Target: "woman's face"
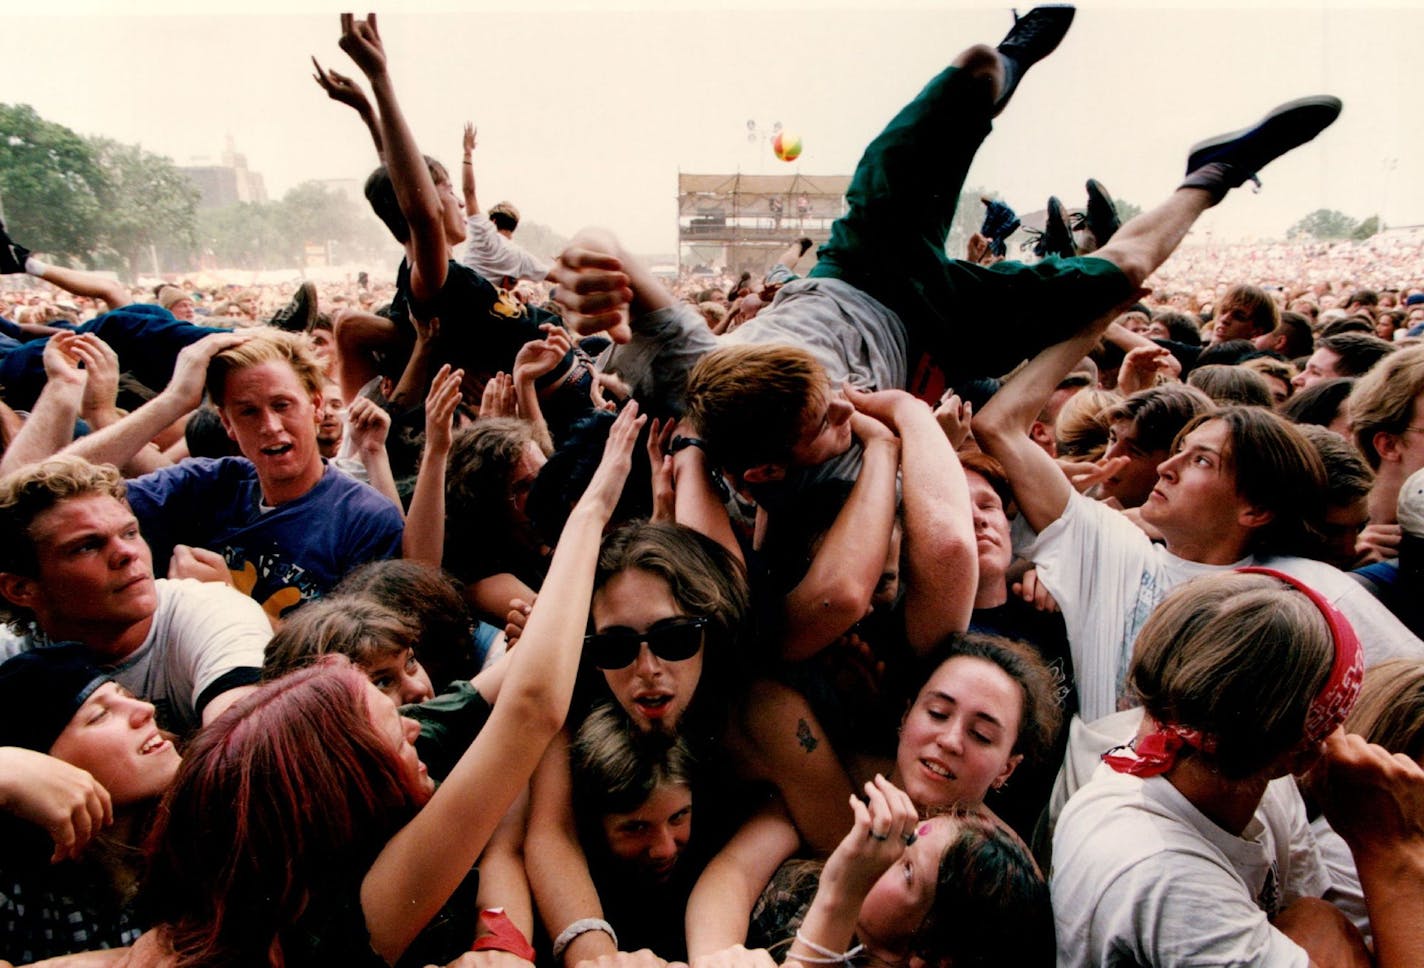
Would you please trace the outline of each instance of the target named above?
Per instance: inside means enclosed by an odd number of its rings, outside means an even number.
[[[989,789],[1004,782],[1023,757],[1013,752],[1021,724],[1023,698],[1022,687],[995,663],[977,657],[957,656],[943,663],[930,677],[902,722],[897,754],[897,782],[921,811],[955,804],[974,805],[981,803]]]
[[[367,660],[360,663],[360,667],[372,684],[397,705],[425,702],[435,696],[429,675],[415,656],[413,649],[407,648],[398,652],[373,655]]]
[[[400,715],[395,703],[374,685],[367,682],[367,714],[370,722],[380,736],[386,741],[387,747],[400,763],[402,769],[427,799],[434,791],[434,781],[430,778],[413,745],[414,740],[419,734],[419,724],[415,721]]]
[[[110,682],[99,687],[76,712],[49,750],[51,756],[86,770],[108,791],[115,806],[130,805],[161,796],[172,783],[181,761],[173,744],[160,733],[155,723],[153,705],[136,698],[116,683]]]
[[[610,691],[638,728],[645,732],[673,732],[692,699],[702,673],[703,651],[700,647],[690,658],[677,660],[658,657],[645,639],[639,643],[636,657],[625,667],[602,670]],[[638,569],[629,569],[615,575],[593,595],[592,614],[595,632],[626,631],[646,633],[658,626],[687,616],[678,605],[667,582],[660,577]]]
[[[602,818],[602,825],[610,852],[617,858],[657,881],[665,881],[670,877],[690,837],[692,818],[692,796],[689,788],[681,785],[664,784],[656,788],[642,805],[629,813],[609,813]]]
[[[940,862],[959,829],[959,821],[949,815],[930,819],[918,825],[916,841],[906,848],[901,857],[877,880],[863,901],[857,921],[857,934],[874,948],[900,953],[919,927],[931,908],[937,887]]]

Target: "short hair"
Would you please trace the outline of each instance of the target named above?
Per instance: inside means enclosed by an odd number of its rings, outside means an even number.
[[[1054,428],[1056,448],[1061,457],[1079,460],[1095,460],[1101,457],[1106,449],[1109,432],[1109,426],[1103,415],[1110,408],[1117,404],[1122,398],[1114,392],[1095,388],[1086,388],[1073,395],[1060,409]]]
[[[1214,411],[1217,406],[1206,393],[1196,387],[1180,383],[1171,383],[1144,389],[1134,393],[1102,412],[1101,418],[1109,425],[1119,421],[1131,421],[1138,446],[1147,451],[1169,449],[1181,428],[1196,416]]]
[[[1318,452],[1297,428],[1270,409],[1235,405],[1195,418],[1182,429],[1178,441],[1209,420],[1219,420],[1227,426],[1228,440],[1224,458],[1230,462],[1237,494],[1251,505],[1271,512],[1271,520],[1253,532],[1250,545],[1253,552],[1268,554],[1306,553],[1321,541],[1320,525],[1324,515],[1325,469]]]
[[[1351,397],[1353,388],[1357,381],[1352,377],[1339,377],[1318,381],[1294,393],[1281,410],[1282,416],[1296,424],[1310,424],[1329,426],[1338,416],[1347,399]]]
[[[1006,472],[1001,463],[994,458],[980,451],[965,451],[958,455],[961,465],[965,471],[977,473],[987,481],[998,496],[1005,509],[1009,508],[1013,501],[1012,489]]]
[[[1346,307],[1357,304],[1364,306],[1377,306],[1379,303],[1379,293],[1373,290],[1367,289],[1361,289],[1353,291],[1345,301]]]
[[[399,242],[403,245],[410,239],[409,223],[401,209],[392,179],[386,165],[381,165],[370,174],[365,182],[364,193],[372,209]],[[427,155],[424,159],[431,178],[438,183],[442,181],[449,182],[448,174],[442,164]]]
[[[616,704],[605,702],[592,709],[578,727],[570,747],[570,765],[574,806],[582,821],[596,822],[607,814],[632,812],[642,805],[657,788],[668,785],[692,788],[695,761],[685,739],[643,735],[636,731]]]
[[[209,405],[202,405],[191,414],[184,427],[184,440],[190,457],[214,457],[237,456],[240,452],[236,444],[227,434],[217,410]]]
[[[1041,762],[1052,749],[1061,725],[1063,712],[1054,675],[1035,648],[1024,643],[1000,636],[974,632],[963,632],[949,635],[916,663],[915,675],[910,681],[915,684],[915,694],[909,697],[910,703],[938,669],[954,658],[965,657],[979,659],[995,665],[1019,686],[1022,696],[1022,707],[1018,732],[1013,745],[1013,753],[1022,754],[1028,763]]]
[[[686,416],[704,437],[710,462],[736,473],[764,463],[783,464],[789,461],[789,453],[803,436],[808,418],[816,406],[825,401],[830,389],[825,369],[807,350],[785,345],[741,345],[718,348],[704,356],[689,373],[685,400]]]
[[[39,560],[32,530],[36,518],[65,500],[93,496],[109,496],[127,506],[125,481],[117,469],[108,464],[96,465],[76,456],[57,456],[21,468],[0,479],[0,572],[35,578],[39,576]],[[31,609],[20,607],[0,596],[0,622],[8,623],[15,631],[22,632],[34,619]]]
[[[1414,401],[1424,390],[1424,346],[1411,346],[1394,353],[1359,379],[1349,396],[1349,408],[1351,428],[1356,444],[1373,469],[1379,470],[1381,459],[1373,441],[1377,433],[1403,434],[1414,416]]]
[[[1176,310],[1164,309],[1154,314],[1153,321],[1161,323],[1167,328],[1170,340],[1188,345],[1197,346],[1202,344],[1200,325],[1199,321],[1187,314]]]
[[[513,232],[518,226],[520,219],[519,211],[512,202],[502,201],[492,207],[488,213],[488,217],[498,230]]]
[[[303,335],[274,330],[265,330],[256,333],[242,343],[222,351],[214,356],[208,367],[206,383],[208,393],[214,405],[221,409],[224,405],[227,378],[231,373],[272,362],[284,362],[290,365],[302,387],[311,395],[320,396],[327,378]]]
[[[1357,703],[1344,722],[1346,732],[1359,735],[1393,753],[1402,753],[1417,762],[1424,754],[1424,661],[1417,659],[1393,659],[1366,670]]]
[[[1216,308],[1218,313],[1225,311],[1228,306],[1239,309],[1247,316],[1257,334],[1265,334],[1273,331],[1279,322],[1279,309],[1274,299],[1264,290],[1256,286],[1247,284],[1237,284],[1228,289],[1218,302]]]
[[[1241,780],[1267,767],[1277,757],[1301,745],[1308,708],[1329,675],[1334,653],[1332,634],[1320,610],[1301,590],[1272,576],[1232,573],[1201,576],[1174,589],[1153,611],[1137,637],[1128,684],[1149,715],[1159,722],[1197,729],[1214,741],[1214,752],[1191,749],[1190,755],[1199,756],[1226,779]]]
[[[1298,312],[1288,311],[1280,313],[1280,320],[1272,334],[1283,338],[1285,342],[1282,355],[1288,358],[1310,355],[1314,345],[1315,335],[1308,317]]]
[[[1258,352],[1253,342],[1246,339],[1234,339],[1209,344],[1201,352],[1194,363],[1196,367],[1211,365],[1233,365]]]
[[[1315,424],[1303,424],[1296,427],[1315,447],[1322,461],[1326,474],[1325,504],[1329,507],[1340,507],[1352,504],[1366,496],[1372,488],[1375,476],[1356,448],[1337,433]]]
[[[1294,390],[1292,381],[1296,374],[1294,367],[1287,362],[1265,354],[1242,361],[1239,366],[1256,372],[1264,377],[1279,379],[1287,385],[1287,397]]]
[[[413,646],[419,631],[413,619],[372,601],[355,598],[328,597],[299,607],[289,616],[264,649],[262,679],[271,680],[311,664],[324,655],[340,653],[361,667],[378,658],[402,653]]]
[[[1236,404],[1251,406],[1273,407],[1273,400],[1269,386],[1260,374],[1241,365],[1228,365],[1215,364],[1193,369],[1188,378],[1189,385],[1204,392],[1217,404],[1223,405]]]
[[[1321,338],[1317,343],[1317,349],[1327,349],[1338,354],[1339,360],[1334,367],[1341,376],[1359,376],[1368,372],[1383,358],[1396,352],[1398,348],[1374,335],[1371,328],[1370,332],[1347,332]]]

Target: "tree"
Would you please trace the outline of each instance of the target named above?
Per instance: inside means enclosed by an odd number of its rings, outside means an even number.
[[[146,151],[137,145],[128,145],[100,137],[90,139],[90,144],[105,180],[97,195],[102,205],[94,247],[117,257],[126,276],[132,278],[141,268],[150,269],[151,247],[164,246],[168,252],[191,252],[196,242],[198,191],[187,176],[178,170],[170,159]]]
[[[1381,228],[1380,217],[1377,215],[1372,215],[1359,223],[1350,237],[1356,240],[1365,240],[1380,232]]]
[[[1141,207],[1131,202],[1121,198],[1113,198],[1113,204],[1117,213],[1120,224],[1125,224],[1143,212]]]
[[[1291,238],[1306,236],[1322,240],[1349,239],[1360,227],[1360,223],[1341,212],[1322,208],[1308,214],[1289,229],[1287,235]]]
[[[68,127],[44,120],[29,105],[0,105],[0,193],[8,226],[27,247],[57,259],[89,264],[102,207],[100,199],[105,177],[95,158],[92,146]]]

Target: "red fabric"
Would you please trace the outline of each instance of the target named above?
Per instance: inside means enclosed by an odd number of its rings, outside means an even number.
[[[534,948],[520,930],[500,907],[482,910],[479,921],[490,933],[476,939],[471,948],[472,951],[485,950],[497,950],[509,952],[526,961],[534,962],[536,955]]]

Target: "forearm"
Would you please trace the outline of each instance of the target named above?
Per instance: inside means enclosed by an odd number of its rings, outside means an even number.
[[[720,495],[713,485],[703,451],[697,446],[687,446],[673,457],[675,517],[677,523],[691,528],[718,543],[739,561],[743,561],[743,555]]]
[[[481,908],[502,907],[510,919],[528,938],[533,935],[534,919],[530,888],[524,861],[524,844],[528,802],[527,797],[521,797],[506,813],[480,860],[480,878],[478,900]]]
[[[1424,964],[1424,922],[1419,915],[1424,906],[1424,846],[1407,844],[1369,854],[1355,853],[1355,860],[1369,914],[1378,968],[1415,968]]]
[[[436,275],[440,278],[425,278],[430,294],[437,290],[444,277],[434,272],[438,264],[442,269],[448,253],[441,217],[440,201],[433,179],[398,102],[389,73],[383,72],[370,79],[380,121],[379,128],[384,148],[384,159],[400,209],[408,224],[410,245],[414,252],[413,276],[424,277]]]
[[[782,657],[793,662],[811,657],[842,634],[866,613],[884,566],[894,522],[898,441],[889,437],[872,439],[866,446],[859,475],[846,502],[825,537],[807,573],[787,597],[785,608],[785,634],[782,646]]]
[[[159,433],[192,409],[186,403],[164,392],[124,418],[73,443],[64,449],[65,454],[83,457],[92,463],[108,463],[117,466],[127,466]],[[166,466],[166,458],[157,452],[152,459],[157,466]]]
[[[541,920],[550,939],[557,939],[563,931],[578,920],[603,918],[603,909],[587,865],[587,859],[574,833],[576,822],[573,812],[568,752],[562,736],[552,742],[532,781],[529,832],[525,848],[526,869]],[[578,936],[563,954],[563,964],[572,966],[583,960],[614,953],[617,949],[612,937],[601,931],[591,931]]]
[[[800,939],[805,938],[821,948],[840,953],[848,951],[855,934],[855,925],[864,896],[863,892],[847,892],[842,886],[823,876],[816,894],[798,932],[798,937],[789,950],[785,965],[802,964],[815,965],[824,961],[826,956],[816,951]],[[806,958],[807,962],[801,962],[800,957]]]
[[[427,444],[419,468],[402,539],[402,557],[437,568],[442,566],[445,513],[446,471],[449,452],[435,450]]]
[[[360,462],[367,472],[369,484],[390,501],[402,514],[403,519],[405,514],[386,449],[383,445],[373,450],[363,449],[359,455]]]
[[[379,118],[374,111],[368,104],[364,109],[358,108],[358,112],[372,139],[375,151],[379,160],[384,162],[385,158],[384,145]]]
[[[480,213],[476,192],[476,185],[472,159],[471,155],[467,151],[462,162],[462,191],[465,203],[465,212],[467,216],[473,216]]]
[[[400,411],[406,411],[414,407],[424,396],[428,389],[430,380],[430,366],[433,357],[434,341],[418,337],[406,365],[390,399],[392,406]]]
[[[83,389],[82,385],[65,384],[53,379],[46,384],[27,419],[0,458],[0,476],[45,459],[59,452],[72,441],[76,420],[80,412]]]
[[[697,880],[686,907],[685,926],[689,962],[695,964],[697,959],[745,942],[752,912],[758,899],[779,866],[795,851],[798,840],[794,829],[778,803],[772,803],[764,807],[743,825],[728,843],[709,863]]]
[[[517,406],[519,415],[533,426],[536,443],[548,452],[552,452],[553,442],[546,422],[542,413],[536,381],[525,374],[515,371],[514,379]]]

